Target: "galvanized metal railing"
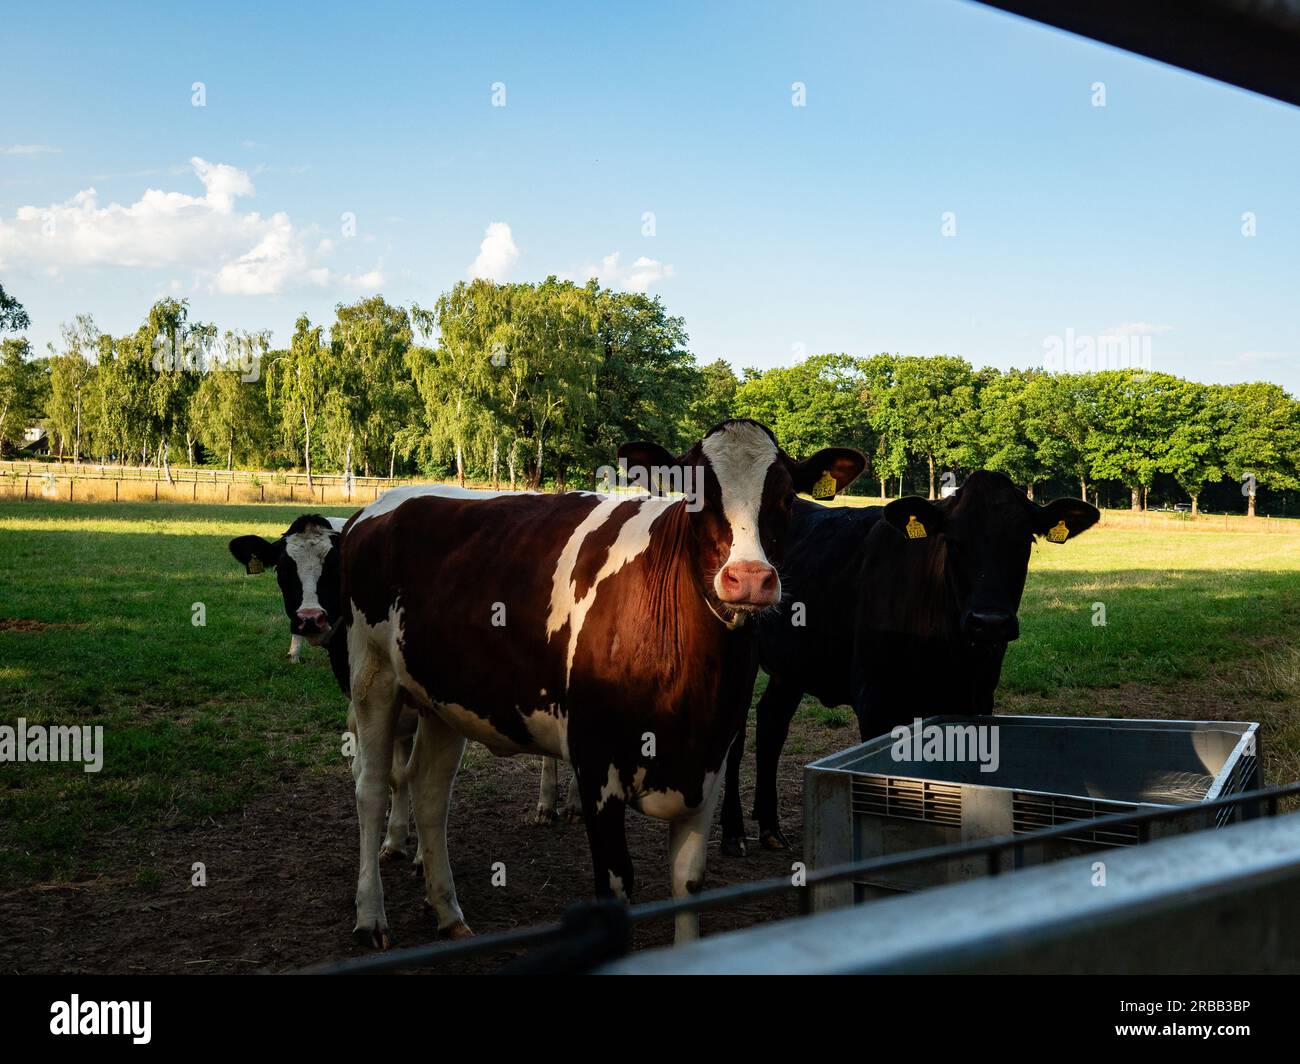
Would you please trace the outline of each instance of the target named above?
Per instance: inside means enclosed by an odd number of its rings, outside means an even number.
[[[861,876],[954,859],[985,857],[989,876],[1004,872],[1003,854],[1012,851],[1013,868],[1022,863],[1024,847],[1078,833],[1080,821],[1071,821],[1036,831],[846,863],[797,875],[714,888],[686,898],[647,902],[630,906],[611,899],[584,901],[570,906],[560,921],[452,942],[438,942],[342,961],[324,963],[304,970],[304,974],[363,974],[402,971],[485,954],[527,949],[533,951],[509,961],[500,969],[501,973],[579,973],[629,952],[633,926],[685,912],[705,912],[788,892],[797,893],[801,913],[811,913],[812,892],[815,887]],[[1278,815],[1281,800],[1300,796],[1300,781],[1204,802],[1109,815],[1085,822],[1092,828],[1137,826],[1139,842],[1150,841],[1152,824],[1200,817],[1230,809],[1236,818]]]

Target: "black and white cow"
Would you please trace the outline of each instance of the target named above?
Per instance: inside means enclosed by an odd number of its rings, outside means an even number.
[[[252,575],[274,567],[290,624],[291,640],[288,657],[298,664],[303,640],[322,646],[340,617],[337,546],[346,518],[326,518],[317,514],[303,514],[294,520],[284,534],[273,543],[255,535],[240,536],[230,541],[229,551]]]
[[[752,617],[780,600],[778,572],[795,494],[820,482],[841,489],[859,474],[865,461],[857,451],[829,448],[800,463],[783,453],[766,427],[744,420],[723,422],[679,458],[655,444],[627,444],[619,452],[631,471],[660,470],[686,486],[687,498],[624,495],[491,493],[439,487],[394,489],[352,518],[344,533],[341,558],[353,706],[358,722],[357,797],[360,837],[356,932],[365,942],[386,947],[389,936],[376,852],[383,821],[384,787],[400,705],[410,699],[422,711],[409,770],[429,901],[442,932],[455,937],[470,934],[457,901],[445,834],[451,793],[467,737],[502,755],[531,753],[563,758],[573,764],[599,895],[631,895],[634,875],[625,836],[626,807],[668,821],[672,892],[677,898],[702,889],[708,833],[729,749],[747,712],[758,662]],[[695,938],[699,924],[694,914],[678,914],[677,939]]]
[[[1019,634],[1018,611],[1035,538],[1059,544],[1081,535],[1100,518],[1097,509],[1072,497],[1037,506],[1002,473],[975,471],[954,495],[937,503],[914,497],[871,508],[832,508],[798,500],[782,575],[789,589],[783,609],[759,619],[760,661],[770,680],[757,708],[756,818],[762,847],[783,850],[788,844],[780,829],[777,800],[777,767],[792,717],[805,693],[827,706],[852,705],[863,741],[932,714],[990,714],[1006,648]],[[723,853],[741,856],[745,851],[738,768],[744,737],[742,732],[728,762],[727,787],[722,811]]]
[[[274,568],[291,631],[290,660],[298,664],[303,640],[324,647],[329,653],[332,667],[343,694],[347,696],[350,679],[346,659],[346,633],[339,631],[340,611],[339,542],[346,519],[304,513],[295,519],[281,537],[273,542],[252,534],[230,540],[229,551],[252,575]],[[410,802],[405,770],[413,744],[416,718],[412,710],[400,720],[389,777],[391,800],[388,828],[380,850],[380,859],[389,860],[404,856],[410,821]],[[350,712],[347,727],[355,734],[355,720]],[[416,861],[422,860],[417,848]]]

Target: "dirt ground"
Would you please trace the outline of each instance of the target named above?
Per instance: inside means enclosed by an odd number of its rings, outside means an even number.
[[[35,884],[0,896],[0,973],[237,973],[289,971],[319,962],[365,954],[351,939],[357,855],[356,817],[351,775],[342,766],[338,771],[297,775],[287,769],[279,789],[254,801],[241,815],[215,820],[196,830],[158,829],[148,833],[111,833],[91,846],[106,872],[78,882]],[[582,824],[534,825],[539,758],[495,759],[472,746],[456,790],[449,828],[449,842],[459,898],[468,923],[479,934],[556,920],[570,903],[592,895],[588,848]],[[750,856],[726,859],[719,854],[717,824],[710,845],[707,887],[790,874],[791,863],[801,857],[802,764],[856,742],[856,727],[833,727],[800,714],[793,726],[780,778],[783,826],[793,850],[783,854],[758,849],[755,824],[747,821]],[[395,947],[425,944],[434,938],[434,921],[423,912],[423,879],[402,862],[383,866],[386,906]],[[668,897],[666,824],[629,812],[628,839],[637,876],[636,902]],[[705,935],[795,914],[794,896],[778,897],[701,916]],[[671,920],[637,927],[634,949],[670,944]],[[438,972],[489,972],[511,957],[499,954],[438,966]],[[753,794],[752,733],[742,772],[744,811],[749,813]],[[207,886],[191,886],[195,861],[205,865]],[[506,885],[491,885],[495,862],[505,863]]]

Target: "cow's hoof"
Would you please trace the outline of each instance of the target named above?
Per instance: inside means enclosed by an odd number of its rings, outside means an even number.
[[[458,921],[445,928],[439,928],[438,935],[439,939],[459,940],[474,937],[472,930],[462,921]]]
[[[739,837],[723,837],[721,844],[721,852],[723,856],[732,857],[743,857],[747,856],[747,849],[745,837],[741,836]]]
[[[547,826],[553,824],[556,819],[556,811],[552,808],[545,807],[539,804],[534,817],[533,823],[540,826]]]
[[[560,816],[564,823],[572,825],[577,824],[582,822],[582,811],[581,806],[575,805],[570,805],[561,810]]]
[[[379,853],[379,858],[380,863],[389,863],[400,860],[405,859],[406,855],[404,848],[390,843],[385,843]]]
[[[353,929],[353,936],[356,943],[362,947],[386,952],[391,946],[391,938],[387,928],[376,923],[364,927],[359,924]]]
[[[760,832],[760,844],[765,849],[773,851],[781,851],[790,849],[790,844],[779,828],[770,830],[765,829]]]

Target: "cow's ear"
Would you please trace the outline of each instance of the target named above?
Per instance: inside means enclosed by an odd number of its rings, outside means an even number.
[[[1061,543],[1082,533],[1091,527],[1099,520],[1100,514],[1097,508],[1086,502],[1071,498],[1060,498],[1045,506],[1034,506],[1034,532],[1044,536],[1049,542]]]
[[[884,519],[902,532],[910,539],[925,539],[938,534],[944,530],[945,523],[943,512],[931,502],[916,496],[897,499],[885,506],[883,513]]]
[[[859,451],[849,448],[832,447],[823,449],[799,462],[787,459],[788,467],[796,492],[812,495],[816,499],[831,499],[855,480],[865,467],[866,459]]]
[[[617,457],[620,465],[625,465],[627,477],[630,483],[639,484],[653,490],[656,484],[655,471],[673,471],[681,465],[681,459],[672,455],[669,451],[656,442],[628,442],[619,447]]]
[[[272,543],[255,535],[246,535],[230,540],[229,545],[230,552],[246,569],[249,574],[261,573],[268,568],[274,568],[280,557],[284,543],[283,538]]]

